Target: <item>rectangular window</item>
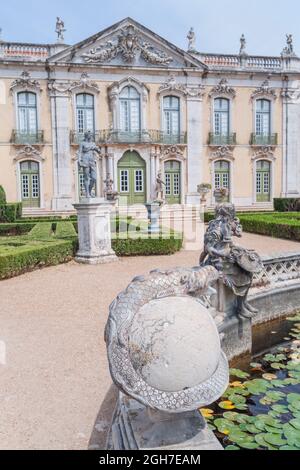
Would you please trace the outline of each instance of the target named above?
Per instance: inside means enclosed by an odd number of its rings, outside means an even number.
[[[171,178],[169,173],[168,172],[165,176],[165,186],[166,184],[165,189],[166,195],[170,195],[171,193]]]
[[[178,196],[180,192],[180,191],[179,174],[174,174],[173,177],[173,190],[174,196]]]
[[[143,192],[143,170],[139,169],[140,170],[135,170],[135,192]]]
[[[260,172],[257,172],[256,177],[256,193],[259,194],[261,193],[261,176],[262,176]]]
[[[85,131],[84,126],[84,114],[83,109],[77,109],[77,129],[79,133],[83,133]]]
[[[22,175],[22,198],[24,199],[28,199],[29,197],[29,176],[27,175]]]
[[[221,185],[220,173],[215,173],[215,189],[220,189]]]
[[[225,188],[229,188],[229,177],[228,173],[223,173],[222,178],[222,187]]]
[[[32,175],[32,181],[31,179],[32,187],[32,197],[35,198],[39,198],[39,179],[38,175]]]
[[[269,194],[270,188],[270,186],[269,173],[264,173],[263,178],[263,193],[265,194]]]
[[[129,175],[128,170],[121,170],[120,173],[120,192],[127,193],[129,192]]]

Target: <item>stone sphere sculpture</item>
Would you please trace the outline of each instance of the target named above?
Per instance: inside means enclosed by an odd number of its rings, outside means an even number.
[[[135,278],[125,291],[120,294],[111,305],[105,333],[110,371],[115,384],[126,394],[152,409],[172,413],[191,411],[214,402],[222,395],[228,385],[228,362],[221,348],[218,330],[205,302],[205,295],[210,285],[218,280],[220,274],[214,267],[209,266],[202,268],[186,269],[180,268],[165,272],[157,271],[151,272],[148,276]]]

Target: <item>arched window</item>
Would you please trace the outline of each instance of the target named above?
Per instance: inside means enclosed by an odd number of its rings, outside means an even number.
[[[37,120],[37,103],[36,94],[31,92],[19,92],[17,96],[18,112],[18,130],[21,134],[25,134],[31,136],[36,136],[38,131]]]
[[[214,101],[214,131],[215,135],[224,136],[228,136],[229,134],[229,129],[230,125],[229,118],[229,100],[224,98],[216,98]]]
[[[271,199],[271,165],[269,161],[261,160],[256,163],[256,202],[269,202]]]
[[[163,117],[164,121],[163,125],[164,127],[164,131],[167,135],[174,136],[178,136],[180,132],[180,101],[178,97],[172,96],[167,96],[163,98]]]
[[[214,189],[219,189],[224,188],[228,189],[228,194],[230,190],[230,166],[229,162],[223,160],[219,160],[214,163]]]
[[[83,133],[87,131],[94,133],[95,128],[94,123],[94,96],[90,94],[82,93],[76,95],[76,106],[77,128],[77,133]]]
[[[260,99],[256,101],[256,135],[263,137],[269,137],[271,133],[271,104],[269,100],[264,99]]]
[[[140,96],[138,92],[134,87],[130,86],[125,86],[121,92],[119,97],[120,103],[120,130],[126,132],[136,132],[140,131],[141,122],[140,115]]]

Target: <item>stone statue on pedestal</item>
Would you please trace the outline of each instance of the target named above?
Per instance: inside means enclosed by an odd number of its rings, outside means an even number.
[[[196,37],[193,26],[191,27],[189,31],[187,36],[188,42],[188,52],[195,52],[196,50],[195,45],[196,41]]]
[[[105,191],[104,189],[105,196],[107,200],[116,200],[118,196],[119,193],[113,189],[113,180],[111,177],[110,173],[108,173],[107,176],[106,180],[104,180],[105,186]]]
[[[64,32],[66,31],[64,21],[59,17],[57,17],[56,24],[56,28],[55,32],[57,33],[57,41],[60,42],[64,42]]]
[[[100,154],[102,153],[93,140],[92,133],[88,130],[84,135],[84,141],[80,144],[79,155],[79,165],[83,168],[84,174],[84,178],[85,196],[88,198],[93,197],[92,192],[96,184],[97,177],[96,168],[96,160],[94,155],[94,151]]]
[[[162,174],[160,170],[157,175],[156,181],[155,192],[155,200],[158,201],[164,202],[164,189],[165,183],[162,179]]]
[[[221,278],[225,286],[232,290],[236,297],[236,315],[246,318],[251,318],[258,312],[247,301],[247,295],[252,283],[253,275],[262,269],[262,262],[259,256],[255,251],[247,249],[234,244],[232,238],[233,236],[242,237],[242,227],[238,218],[236,216],[234,204],[221,204],[216,207],[215,214],[215,218],[210,222],[204,238],[204,249],[200,256],[200,266],[213,265],[221,274]]]

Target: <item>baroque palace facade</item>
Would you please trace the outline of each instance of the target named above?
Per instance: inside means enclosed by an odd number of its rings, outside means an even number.
[[[300,59],[294,54],[291,36],[287,39],[287,46],[277,58],[247,55],[243,36],[239,55],[204,54],[196,51],[194,32],[190,30],[188,51],[183,51],[135,21],[128,18],[73,46],[64,45],[62,29],[58,28],[58,42],[52,45],[0,42],[0,183],[6,189],[8,201],[22,200],[27,212],[70,211],[83,190],[83,175],[78,163],[78,148],[85,131],[90,130],[102,152],[97,158],[97,196],[103,196],[107,179],[112,178],[121,200],[130,204],[143,203],[153,197],[157,174],[161,170],[166,186],[166,200],[168,204],[198,204],[197,184],[210,183],[213,189],[208,197],[208,206],[214,207],[213,188],[228,187],[230,199],[238,208],[250,210],[273,209],[273,197],[300,197]]]

